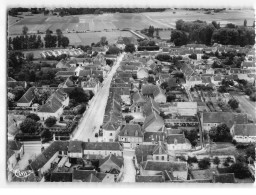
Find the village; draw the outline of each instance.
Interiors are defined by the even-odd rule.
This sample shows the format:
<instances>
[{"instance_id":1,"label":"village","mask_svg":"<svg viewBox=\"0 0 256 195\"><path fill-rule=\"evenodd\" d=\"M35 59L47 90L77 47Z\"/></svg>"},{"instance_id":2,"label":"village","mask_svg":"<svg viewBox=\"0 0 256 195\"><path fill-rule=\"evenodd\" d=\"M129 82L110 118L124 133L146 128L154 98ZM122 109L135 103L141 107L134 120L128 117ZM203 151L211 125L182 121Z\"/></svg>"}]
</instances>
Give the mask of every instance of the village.
<instances>
[{"instance_id":1,"label":"village","mask_svg":"<svg viewBox=\"0 0 256 195\"><path fill-rule=\"evenodd\" d=\"M102 37L96 45L91 45L91 50L78 47L68 47L64 49L47 49L40 51L40 58L36 60L42 72L34 77L46 78L45 82L39 81L29 82L14 74L15 79L9 75L7 79L8 97L8 115L7 132L8 136L7 157L7 169L8 181L19 182L101 182L106 183L134 182L185 183L253 183L255 179L255 154L256 130L255 103L256 99L255 84L256 75L255 56L255 46L224 45L219 43L213 43L211 47L204 44L185 44L180 47L169 41L150 37L146 33L135 31L137 38L119 36L115 44L108 44L106 37ZM15 170L32 171L28 177L22 178L15 177Z\"/></svg>"}]
</instances>

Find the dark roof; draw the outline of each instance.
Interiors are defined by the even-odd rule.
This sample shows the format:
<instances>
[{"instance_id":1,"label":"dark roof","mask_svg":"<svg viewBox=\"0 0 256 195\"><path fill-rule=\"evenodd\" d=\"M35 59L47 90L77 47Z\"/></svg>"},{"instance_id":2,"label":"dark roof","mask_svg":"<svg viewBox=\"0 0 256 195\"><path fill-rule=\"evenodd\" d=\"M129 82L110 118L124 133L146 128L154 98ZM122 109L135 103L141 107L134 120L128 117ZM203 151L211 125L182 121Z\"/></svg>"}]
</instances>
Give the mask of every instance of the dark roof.
<instances>
[{"instance_id":1,"label":"dark roof","mask_svg":"<svg viewBox=\"0 0 256 195\"><path fill-rule=\"evenodd\" d=\"M120 151L122 150L122 148L119 143L115 142L84 142L84 150L113 150L111 151L115 150Z\"/></svg>"},{"instance_id":2,"label":"dark roof","mask_svg":"<svg viewBox=\"0 0 256 195\"><path fill-rule=\"evenodd\" d=\"M236 183L234 175L234 173L224 173L226 174L222 174L214 175L213 178L213 183Z\"/></svg>"},{"instance_id":3,"label":"dark roof","mask_svg":"<svg viewBox=\"0 0 256 195\"><path fill-rule=\"evenodd\" d=\"M120 131L119 136L123 136L138 137L143 137L142 131L141 130L141 126L137 124L126 124L122 130Z\"/></svg>"},{"instance_id":4,"label":"dark roof","mask_svg":"<svg viewBox=\"0 0 256 195\"><path fill-rule=\"evenodd\" d=\"M158 144L154 147L153 151L153 155L166 154L168 154L167 149L167 148L163 142L158 142Z\"/></svg>"},{"instance_id":5,"label":"dark roof","mask_svg":"<svg viewBox=\"0 0 256 195\"><path fill-rule=\"evenodd\" d=\"M28 103L32 101L35 97L34 91L35 87L30 87L26 92L17 102L18 103Z\"/></svg>"},{"instance_id":6,"label":"dark roof","mask_svg":"<svg viewBox=\"0 0 256 195\"><path fill-rule=\"evenodd\" d=\"M15 154L16 153L12 150L11 149L7 149L7 154L6 159L8 160L11 156Z\"/></svg>"},{"instance_id":7,"label":"dark roof","mask_svg":"<svg viewBox=\"0 0 256 195\"><path fill-rule=\"evenodd\" d=\"M256 124L234 124L234 134L240 136L256 136Z\"/></svg>"},{"instance_id":8,"label":"dark roof","mask_svg":"<svg viewBox=\"0 0 256 195\"><path fill-rule=\"evenodd\" d=\"M94 173L93 175L92 173L83 181L86 182L101 182L101 180L96 177Z\"/></svg>"},{"instance_id":9,"label":"dark roof","mask_svg":"<svg viewBox=\"0 0 256 195\"><path fill-rule=\"evenodd\" d=\"M145 84L147 85L142 85L142 87L141 91L143 95L153 95L154 91L159 89L158 88L156 85L150 84Z\"/></svg>"},{"instance_id":10,"label":"dark roof","mask_svg":"<svg viewBox=\"0 0 256 195\"><path fill-rule=\"evenodd\" d=\"M160 124L164 125L164 121L160 115L154 111L150 114L150 115L146 117L143 125L143 129L144 129L150 126L152 123L157 122L158 122L159 126Z\"/></svg>"},{"instance_id":11,"label":"dark roof","mask_svg":"<svg viewBox=\"0 0 256 195\"><path fill-rule=\"evenodd\" d=\"M146 176L137 175L135 179L136 182L149 183L149 182L156 183L160 183L165 181L162 175Z\"/></svg>"},{"instance_id":12,"label":"dark roof","mask_svg":"<svg viewBox=\"0 0 256 195\"><path fill-rule=\"evenodd\" d=\"M203 123L222 123L226 124L229 128L236 122L236 124L246 124L248 122L246 114L240 114L242 113L236 114L235 114L231 112L204 112L203 115Z\"/></svg>"},{"instance_id":13,"label":"dark roof","mask_svg":"<svg viewBox=\"0 0 256 195\"><path fill-rule=\"evenodd\" d=\"M175 162L167 161L169 162L161 161L145 161L144 163L143 161L141 165L144 170L161 171L167 170L168 171L188 171L187 163L185 162Z\"/></svg>"},{"instance_id":14,"label":"dark roof","mask_svg":"<svg viewBox=\"0 0 256 195\"><path fill-rule=\"evenodd\" d=\"M155 145L151 144L153 145L140 145L135 148L135 154L137 161L138 164L142 162L147 160L147 156L149 155L153 155L153 150L155 147Z\"/></svg>"},{"instance_id":15,"label":"dark roof","mask_svg":"<svg viewBox=\"0 0 256 195\"><path fill-rule=\"evenodd\" d=\"M115 155L113 154L111 154L109 155L103 159L100 159L99 162L99 168L106 163L108 163L110 161L114 163L115 164L120 168L122 167L124 162L123 163L123 158L119 158Z\"/></svg>"},{"instance_id":16,"label":"dark roof","mask_svg":"<svg viewBox=\"0 0 256 195\"><path fill-rule=\"evenodd\" d=\"M76 141L70 141L69 144L68 148L68 152L73 153L81 153L83 148L83 142L82 141L78 141L74 140Z\"/></svg>"},{"instance_id":17,"label":"dark roof","mask_svg":"<svg viewBox=\"0 0 256 195\"><path fill-rule=\"evenodd\" d=\"M20 150L22 146L23 145L19 142L15 140L8 140L8 148L15 151L18 150Z\"/></svg>"},{"instance_id":18,"label":"dark roof","mask_svg":"<svg viewBox=\"0 0 256 195\"><path fill-rule=\"evenodd\" d=\"M73 180L78 180L85 181L90 175L91 174L96 174L96 171L94 170L73 170Z\"/></svg>"},{"instance_id":19,"label":"dark roof","mask_svg":"<svg viewBox=\"0 0 256 195\"><path fill-rule=\"evenodd\" d=\"M160 109L158 104L151 98L149 100L148 99L146 104L144 104L143 109L143 114L146 116L148 116L152 114L153 112L154 111L159 114L160 114Z\"/></svg>"},{"instance_id":20,"label":"dark roof","mask_svg":"<svg viewBox=\"0 0 256 195\"><path fill-rule=\"evenodd\" d=\"M75 74L75 72L73 71L58 71L56 74L56 76L60 77L63 76L67 77L68 76L74 76Z\"/></svg>"},{"instance_id":21,"label":"dark roof","mask_svg":"<svg viewBox=\"0 0 256 195\"><path fill-rule=\"evenodd\" d=\"M51 179L50 177L51 182L72 182L72 173L68 172L52 172L51 175Z\"/></svg>"},{"instance_id":22,"label":"dark roof","mask_svg":"<svg viewBox=\"0 0 256 195\"><path fill-rule=\"evenodd\" d=\"M178 144L182 144L186 143L186 140L184 134L171 134L173 135L168 135L167 138L167 144L172 144L176 143Z\"/></svg>"}]
</instances>

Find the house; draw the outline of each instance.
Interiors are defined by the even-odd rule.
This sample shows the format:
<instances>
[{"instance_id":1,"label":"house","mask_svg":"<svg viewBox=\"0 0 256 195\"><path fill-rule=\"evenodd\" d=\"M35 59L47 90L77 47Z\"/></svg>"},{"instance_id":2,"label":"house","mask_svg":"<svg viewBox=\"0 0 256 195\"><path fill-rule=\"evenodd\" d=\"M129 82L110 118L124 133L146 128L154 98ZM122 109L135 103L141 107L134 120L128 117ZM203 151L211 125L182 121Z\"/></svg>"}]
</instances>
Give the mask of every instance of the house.
<instances>
[{"instance_id":1,"label":"house","mask_svg":"<svg viewBox=\"0 0 256 195\"><path fill-rule=\"evenodd\" d=\"M73 182L101 182L106 183L104 182L110 183L115 182L115 179L113 174L110 174L98 172L94 170L74 170L73 173L73 179L72 177Z\"/></svg>"},{"instance_id":2,"label":"house","mask_svg":"<svg viewBox=\"0 0 256 195\"><path fill-rule=\"evenodd\" d=\"M84 142L84 152L85 158L90 158L90 155L102 156L103 158L111 154L115 154L117 156L123 156L122 148L118 142Z\"/></svg>"},{"instance_id":3,"label":"house","mask_svg":"<svg viewBox=\"0 0 256 195\"><path fill-rule=\"evenodd\" d=\"M256 124L252 123L254 124L234 124L230 130L232 137L233 135L233 140L235 140L239 143L255 143L256 141Z\"/></svg>"},{"instance_id":4,"label":"house","mask_svg":"<svg viewBox=\"0 0 256 195\"><path fill-rule=\"evenodd\" d=\"M7 132L8 134L8 140L13 140L15 136L19 131L19 124L16 117L13 115L8 114Z\"/></svg>"},{"instance_id":5,"label":"house","mask_svg":"<svg viewBox=\"0 0 256 195\"><path fill-rule=\"evenodd\" d=\"M84 78L81 82L81 87L82 87L84 91L91 91L95 94L97 93L100 87L100 83L99 83L98 79L94 78L89 78L89 80L85 79Z\"/></svg>"},{"instance_id":6,"label":"house","mask_svg":"<svg viewBox=\"0 0 256 195\"><path fill-rule=\"evenodd\" d=\"M196 105L199 103L195 102L170 102L172 103L168 103L160 105L160 110L166 114L174 114L174 113L178 114L182 116L195 116L197 113L198 106Z\"/></svg>"},{"instance_id":7,"label":"house","mask_svg":"<svg viewBox=\"0 0 256 195\"><path fill-rule=\"evenodd\" d=\"M155 183L160 183L165 182L164 176L162 175L146 176L136 175L135 180L136 182L141 183L152 183L150 182Z\"/></svg>"},{"instance_id":8,"label":"house","mask_svg":"<svg viewBox=\"0 0 256 195\"><path fill-rule=\"evenodd\" d=\"M234 173L225 173L221 174L213 174L212 183L237 183L235 178Z\"/></svg>"},{"instance_id":9,"label":"house","mask_svg":"<svg viewBox=\"0 0 256 195\"><path fill-rule=\"evenodd\" d=\"M151 97L154 98L155 101L159 103L166 103L166 96L164 90L160 88L161 87L156 85L150 84L146 84L148 85L143 85L141 91L143 95L147 97Z\"/></svg>"},{"instance_id":10,"label":"house","mask_svg":"<svg viewBox=\"0 0 256 195\"><path fill-rule=\"evenodd\" d=\"M68 153L68 149L69 143L68 141L54 141L39 155L28 165L27 169L34 171L37 174L42 175L46 172L51 168L52 164L58 156L61 156L66 157Z\"/></svg>"},{"instance_id":11,"label":"house","mask_svg":"<svg viewBox=\"0 0 256 195\"><path fill-rule=\"evenodd\" d=\"M115 169L115 171L116 169L119 173L123 171L124 162L123 161L123 157L118 157L113 154L111 154L109 155L104 158L99 160L99 166L100 172L107 173L108 173Z\"/></svg>"},{"instance_id":12,"label":"house","mask_svg":"<svg viewBox=\"0 0 256 195\"><path fill-rule=\"evenodd\" d=\"M123 143L123 147L128 148L135 148L137 145L142 144L143 140L143 134L141 128L141 126L137 124L126 124L121 130L118 136L118 141L122 143Z\"/></svg>"},{"instance_id":13,"label":"house","mask_svg":"<svg viewBox=\"0 0 256 195\"><path fill-rule=\"evenodd\" d=\"M253 61L243 61L241 64L241 68L246 69L256 69L255 62Z\"/></svg>"},{"instance_id":14,"label":"house","mask_svg":"<svg viewBox=\"0 0 256 195\"><path fill-rule=\"evenodd\" d=\"M166 161L170 160L168 158L168 150L166 144L163 142L159 141L155 146L153 149L152 154L152 160L157 161Z\"/></svg>"},{"instance_id":15,"label":"house","mask_svg":"<svg viewBox=\"0 0 256 195\"><path fill-rule=\"evenodd\" d=\"M187 86L189 90L190 88L195 86L196 85L201 85L202 84L202 80L200 76L196 75L194 75L190 76L187 80L186 78L186 83L184 85L186 88Z\"/></svg>"},{"instance_id":16,"label":"house","mask_svg":"<svg viewBox=\"0 0 256 195\"><path fill-rule=\"evenodd\" d=\"M160 115L155 111L153 110L151 114L146 117L144 122L143 127L144 131L149 132L154 132L161 131L163 126L164 126L164 121Z\"/></svg>"},{"instance_id":17,"label":"house","mask_svg":"<svg viewBox=\"0 0 256 195\"><path fill-rule=\"evenodd\" d=\"M148 78L149 75L148 70L146 67L140 67L137 71L137 78L140 79Z\"/></svg>"},{"instance_id":18,"label":"house","mask_svg":"<svg viewBox=\"0 0 256 195\"><path fill-rule=\"evenodd\" d=\"M188 169L187 162L183 162L165 161L145 161L141 163L140 170L140 174L143 176L151 176L158 175L163 171L168 171L172 172L173 176L181 180L187 180L188 173Z\"/></svg>"},{"instance_id":19,"label":"house","mask_svg":"<svg viewBox=\"0 0 256 195\"><path fill-rule=\"evenodd\" d=\"M170 134L172 135L168 135L166 139L167 139L167 144L168 150L172 151L175 150L187 150L191 149L191 145L190 142L186 139L184 134Z\"/></svg>"},{"instance_id":20,"label":"house","mask_svg":"<svg viewBox=\"0 0 256 195\"><path fill-rule=\"evenodd\" d=\"M215 85L216 86L220 86L222 81L222 77L219 75L211 77L211 83Z\"/></svg>"},{"instance_id":21,"label":"house","mask_svg":"<svg viewBox=\"0 0 256 195\"><path fill-rule=\"evenodd\" d=\"M19 142L15 140L8 140L7 145L7 154L6 158L7 162L7 173L8 181L11 181L13 176L13 172L14 168L19 160L23 157L24 153L24 145Z\"/></svg>"},{"instance_id":22,"label":"house","mask_svg":"<svg viewBox=\"0 0 256 195\"><path fill-rule=\"evenodd\" d=\"M75 76L75 71L58 71L55 75L56 78L67 78L71 76Z\"/></svg>"},{"instance_id":23,"label":"house","mask_svg":"<svg viewBox=\"0 0 256 195\"><path fill-rule=\"evenodd\" d=\"M143 145L147 145L156 144L160 142L165 142L166 140L166 133L164 131L163 129L163 131L155 132L144 132L143 143Z\"/></svg>"},{"instance_id":24,"label":"house","mask_svg":"<svg viewBox=\"0 0 256 195\"><path fill-rule=\"evenodd\" d=\"M234 123L239 124L244 124L248 123L247 114L240 114L242 113L237 114L230 112L203 112L201 117L202 127L204 130L208 131L213 127L215 127L222 123L226 124L230 129L232 127Z\"/></svg>"},{"instance_id":25,"label":"house","mask_svg":"<svg viewBox=\"0 0 256 195\"><path fill-rule=\"evenodd\" d=\"M120 123L115 122L112 116L114 115L112 115L111 114L110 119L107 123L104 124L102 128L103 128L103 141L106 142L115 142L119 133L120 129L121 128Z\"/></svg>"},{"instance_id":26,"label":"house","mask_svg":"<svg viewBox=\"0 0 256 195\"><path fill-rule=\"evenodd\" d=\"M17 106L20 107L29 107L31 106L33 101L35 97L34 91L35 89L35 87L30 87L26 92L17 102Z\"/></svg>"},{"instance_id":27,"label":"house","mask_svg":"<svg viewBox=\"0 0 256 195\"><path fill-rule=\"evenodd\" d=\"M68 150L68 154L69 158L82 158L83 156L83 142L81 142L83 141L73 140L69 142Z\"/></svg>"},{"instance_id":28,"label":"house","mask_svg":"<svg viewBox=\"0 0 256 195\"><path fill-rule=\"evenodd\" d=\"M53 182L72 182L72 180L73 174L70 172L52 172L51 174L50 181Z\"/></svg>"},{"instance_id":29,"label":"house","mask_svg":"<svg viewBox=\"0 0 256 195\"><path fill-rule=\"evenodd\" d=\"M139 92L137 92L133 94L132 97L132 102L133 102L130 108L131 112L142 112L142 109L146 102L147 102L145 97Z\"/></svg>"},{"instance_id":30,"label":"house","mask_svg":"<svg viewBox=\"0 0 256 195\"><path fill-rule=\"evenodd\" d=\"M58 119L59 119L63 112L63 110L69 103L69 96L65 93L63 89L58 89L47 99L46 103L41 106L37 112L37 113L41 120L44 120L52 116L57 118Z\"/></svg>"}]
</instances>

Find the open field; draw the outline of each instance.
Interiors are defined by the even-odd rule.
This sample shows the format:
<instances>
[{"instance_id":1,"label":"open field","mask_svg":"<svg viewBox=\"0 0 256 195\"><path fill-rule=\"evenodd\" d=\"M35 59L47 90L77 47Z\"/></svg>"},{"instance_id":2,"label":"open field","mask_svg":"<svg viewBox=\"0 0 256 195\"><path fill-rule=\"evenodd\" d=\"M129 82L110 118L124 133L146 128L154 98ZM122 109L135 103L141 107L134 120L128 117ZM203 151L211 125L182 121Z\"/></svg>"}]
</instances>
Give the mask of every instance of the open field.
<instances>
[{"instance_id":1,"label":"open field","mask_svg":"<svg viewBox=\"0 0 256 195\"><path fill-rule=\"evenodd\" d=\"M178 19L182 19L185 21L189 21L202 20L207 22L211 22L214 20L218 22L222 25L224 25L228 23L233 23L237 25L243 25L244 19L247 19L247 25L250 26L253 24L254 18L254 10L227 10L222 12L210 14L204 14L204 11L196 11L176 10L168 10L170 11L160 12L153 12L143 13L143 15L148 16L146 17L150 18L156 22L161 22L162 24L166 24L171 26L175 29L175 23Z\"/></svg>"},{"instance_id":2,"label":"open field","mask_svg":"<svg viewBox=\"0 0 256 195\"><path fill-rule=\"evenodd\" d=\"M233 23L237 25L243 25L244 19L247 19L247 24L252 25L254 18L254 14L253 10L229 10L218 13L210 14L206 14L202 11L195 11L175 10L175 15L173 10L169 10L164 12L157 12L135 13L108 13L100 15L86 15L66 16L62 17L56 16L45 16L41 14L30 16L23 16L23 19L16 23L17 18L12 17L8 17L9 21L8 22L9 27L8 31L10 35L15 34L20 34L24 25L28 26L29 33L37 33L37 31L44 32L49 29L55 32L59 27L63 32L72 31L99 31L117 29L130 28L134 30L140 30L148 27L152 25L156 28L175 28L175 23L178 19L182 19L186 21L203 20L209 22L215 20L223 25L227 23Z\"/></svg>"}]
</instances>

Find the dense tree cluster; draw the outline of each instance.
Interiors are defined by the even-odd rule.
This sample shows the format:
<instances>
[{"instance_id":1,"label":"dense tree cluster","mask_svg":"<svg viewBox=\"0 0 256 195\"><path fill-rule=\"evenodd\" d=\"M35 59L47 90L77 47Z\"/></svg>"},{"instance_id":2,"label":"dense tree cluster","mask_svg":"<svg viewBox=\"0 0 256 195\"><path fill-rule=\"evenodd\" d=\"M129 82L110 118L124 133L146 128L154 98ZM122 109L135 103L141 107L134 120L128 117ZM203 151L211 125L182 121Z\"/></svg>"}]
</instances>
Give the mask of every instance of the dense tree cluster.
<instances>
[{"instance_id":1,"label":"dense tree cluster","mask_svg":"<svg viewBox=\"0 0 256 195\"><path fill-rule=\"evenodd\" d=\"M8 49L11 50L16 50L31 49L35 49L42 48L44 46L40 35L36 36L37 35L29 35L31 36L25 35L20 35L22 36L18 36L11 38L13 37L9 37L8 42Z\"/></svg>"},{"instance_id":2,"label":"dense tree cluster","mask_svg":"<svg viewBox=\"0 0 256 195\"><path fill-rule=\"evenodd\" d=\"M44 122L47 127L51 127L56 124L57 120L56 117L50 116L52 117L48 117L45 121L46 122Z\"/></svg>"},{"instance_id":3,"label":"dense tree cluster","mask_svg":"<svg viewBox=\"0 0 256 195\"><path fill-rule=\"evenodd\" d=\"M124 51L127 52L131 53L135 52L135 45L133 44L127 44L125 47Z\"/></svg>"},{"instance_id":4,"label":"dense tree cluster","mask_svg":"<svg viewBox=\"0 0 256 195\"><path fill-rule=\"evenodd\" d=\"M192 22L186 22L182 20L178 20L176 23L176 30L172 31L171 38L171 42L174 42L175 45L178 46L184 45L188 43L195 43L209 45L213 43L219 43L225 45L238 45L242 46L249 45L255 45L255 33L253 29L247 27L247 21L244 22L244 26L239 27L229 22L224 28L220 28L220 25L213 21L212 23L208 24L204 21L197 20Z\"/></svg>"},{"instance_id":5,"label":"dense tree cluster","mask_svg":"<svg viewBox=\"0 0 256 195\"><path fill-rule=\"evenodd\" d=\"M225 124L221 124L216 127L212 127L209 132L209 135L211 139L215 142L220 142L231 141L232 137L230 133L230 131L229 127Z\"/></svg>"}]
</instances>

